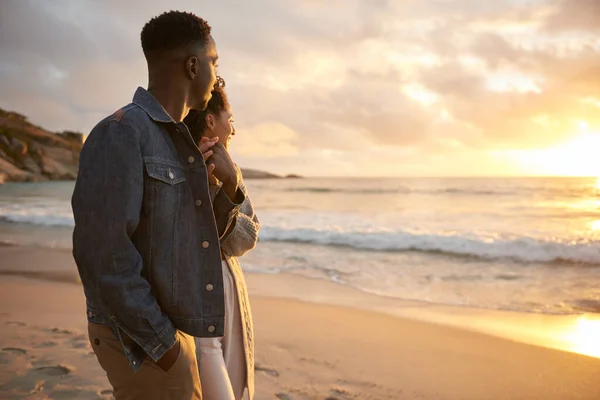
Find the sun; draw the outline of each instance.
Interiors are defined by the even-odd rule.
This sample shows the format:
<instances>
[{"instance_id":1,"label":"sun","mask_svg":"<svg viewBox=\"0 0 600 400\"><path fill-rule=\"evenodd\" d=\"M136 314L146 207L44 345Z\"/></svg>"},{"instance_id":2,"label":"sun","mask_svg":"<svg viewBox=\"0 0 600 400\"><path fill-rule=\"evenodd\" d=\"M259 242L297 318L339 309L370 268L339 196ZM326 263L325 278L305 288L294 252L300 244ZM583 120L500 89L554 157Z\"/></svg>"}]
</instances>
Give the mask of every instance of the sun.
<instances>
[{"instance_id":1,"label":"sun","mask_svg":"<svg viewBox=\"0 0 600 400\"><path fill-rule=\"evenodd\" d=\"M526 173L559 176L584 177L593 177L598 179L596 185L600 190L600 157L598 157L598 149L600 149L600 132L596 132L592 130L586 121L577 121L577 131L571 139L553 147L523 151L510 152L511 155Z\"/></svg>"}]
</instances>

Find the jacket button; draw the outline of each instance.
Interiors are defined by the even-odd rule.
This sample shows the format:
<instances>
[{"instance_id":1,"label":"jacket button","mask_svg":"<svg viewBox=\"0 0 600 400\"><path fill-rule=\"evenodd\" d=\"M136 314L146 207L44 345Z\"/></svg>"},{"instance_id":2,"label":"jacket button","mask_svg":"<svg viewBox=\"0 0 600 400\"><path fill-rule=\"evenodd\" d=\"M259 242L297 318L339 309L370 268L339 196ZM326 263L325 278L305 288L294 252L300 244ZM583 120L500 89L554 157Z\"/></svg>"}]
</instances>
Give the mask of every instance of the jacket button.
<instances>
[{"instance_id":1,"label":"jacket button","mask_svg":"<svg viewBox=\"0 0 600 400\"><path fill-rule=\"evenodd\" d=\"M200 207L202 204L202 200L198 199L195 201L196 206Z\"/></svg>"},{"instance_id":2,"label":"jacket button","mask_svg":"<svg viewBox=\"0 0 600 400\"><path fill-rule=\"evenodd\" d=\"M174 175L173 172L169 171L168 175L171 180L174 179Z\"/></svg>"},{"instance_id":3,"label":"jacket button","mask_svg":"<svg viewBox=\"0 0 600 400\"><path fill-rule=\"evenodd\" d=\"M202 247L206 249L207 248L209 247L209 242L207 241L203 241L202 243Z\"/></svg>"},{"instance_id":4,"label":"jacket button","mask_svg":"<svg viewBox=\"0 0 600 400\"><path fill-rule=\"evenodd\" d=\"M189 164L193 164L195 162L195 158L193 156L189 156L191 157L188 157L188 162Z\"/></svg>"},{"instance_id":5,"label":"jacket button","mask_svg":"<svg viewBox=\"0 0 600 400\"><path fill-rule=\"evenodd\" d=\"M216 326L210 325L208 328L208 332L212 333L213 332L214 332L216 328L214 327Z\"/></svg>"},{"instance_id":6,"label":"jacket button","mask_svg":"<svg viewBox=\"0 0 600 400\"><path fill-rule=\"evenodd\" d=\"M206 288L206 291L211 292L214 288L212 284L207 284L205 288Z\"/></svg>"}]
</instances>

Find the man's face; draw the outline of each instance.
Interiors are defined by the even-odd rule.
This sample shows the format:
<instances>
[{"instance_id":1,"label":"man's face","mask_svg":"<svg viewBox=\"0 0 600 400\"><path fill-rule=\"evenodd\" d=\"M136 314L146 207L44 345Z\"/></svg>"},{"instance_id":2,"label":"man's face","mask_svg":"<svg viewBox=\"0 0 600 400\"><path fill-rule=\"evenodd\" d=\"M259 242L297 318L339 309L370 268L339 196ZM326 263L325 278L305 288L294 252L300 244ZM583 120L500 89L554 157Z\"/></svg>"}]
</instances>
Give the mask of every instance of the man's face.
<instances>
[{"instance_id":1,"label":"man's face","mask_svg":"<svg viewBox=\"0 0 600 400\"><path fill-rule=\"evenodd\" d=\"M201 110L205 109L211 97L211 92L216 80L216 70L218 63L218 55L216 45L214 40L211 36L207 45L200 48L199 52L196 56L198 60L198 70L197 75L193 81L192 88L193 103L192 108Z\"/></svg>"}]
</instances>

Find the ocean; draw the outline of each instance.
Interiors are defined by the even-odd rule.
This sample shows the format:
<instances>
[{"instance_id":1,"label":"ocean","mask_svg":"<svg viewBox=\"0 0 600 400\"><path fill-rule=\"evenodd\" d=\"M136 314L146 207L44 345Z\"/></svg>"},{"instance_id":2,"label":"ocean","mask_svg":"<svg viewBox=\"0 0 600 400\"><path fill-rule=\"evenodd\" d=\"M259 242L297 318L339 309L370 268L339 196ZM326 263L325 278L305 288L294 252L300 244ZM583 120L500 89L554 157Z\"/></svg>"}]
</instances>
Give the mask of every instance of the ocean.
<instances>
[{"instance_id":1,"label":"ocean","mask_svg":"<svg viewBox=\"0 0 600 400\"><path fill-rule=\"evenodd\" d=\"M464 178L341 179L307 178L274 180L247 180L246 185L262 225L257 248L241 259L243 267L248 272L268 274L296 274L330 281L384 297L418 300L436 304L554 314L572 314L600 311L600 182L594 178ZM47 182L43 183L10 183L0 186L0 241L14 244L70 249L73 220L70 203L74 182Z\"/></svg>"}]
</instances>

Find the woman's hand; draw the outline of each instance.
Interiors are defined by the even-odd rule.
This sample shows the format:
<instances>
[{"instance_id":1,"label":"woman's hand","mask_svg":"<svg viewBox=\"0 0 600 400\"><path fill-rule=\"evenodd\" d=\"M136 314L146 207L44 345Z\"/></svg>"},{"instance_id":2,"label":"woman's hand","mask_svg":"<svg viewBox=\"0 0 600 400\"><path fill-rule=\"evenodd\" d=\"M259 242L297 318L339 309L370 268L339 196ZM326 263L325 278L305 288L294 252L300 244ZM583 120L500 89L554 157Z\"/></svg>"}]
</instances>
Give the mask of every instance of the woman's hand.
<instances>
[{"instance_id":1,"label":"woman's hand","mask_svg":"<svg viewBox=\"0 0 600 400\"><path fill-rule=\"evenodd\" d=\"M211 155L212 157L213 153L212 147L218 142L219 138L217 137L207 138L209 137L202 137L201 139L198 147L203 156L205 162Z\"/></svg>"},{"instance_id":2,"label":"woman's hand","mask_svg":"<svg viewBox=\"0 0 600 400\"><path fill-rule=\"evenodd\" d=\"M238 180L239 178L234 164L228 152L221 143L215 143L212 148L213 153L208 159L208 169L209 175L214 175L219 181L223 182L223 189L232 200L238 188Z\"/></svg>"},{"instance_id":3,"label":"woman's hand","mask_svg":"<svg viewBox=\"0 0 600 400\"><path fill-rule=\"evenodd\" d=\"M218 142L219 138L217 137L210 138L206 137L202 137L200 141L199 148L203 156L205 163L214 153L212 147ZM218 179L214 176L215 164L210 164L207 171L208 175L209 184L214 184L214 185L218 184Z\"/></svg>"}]
</instances>

